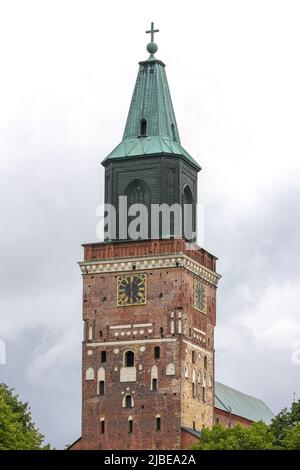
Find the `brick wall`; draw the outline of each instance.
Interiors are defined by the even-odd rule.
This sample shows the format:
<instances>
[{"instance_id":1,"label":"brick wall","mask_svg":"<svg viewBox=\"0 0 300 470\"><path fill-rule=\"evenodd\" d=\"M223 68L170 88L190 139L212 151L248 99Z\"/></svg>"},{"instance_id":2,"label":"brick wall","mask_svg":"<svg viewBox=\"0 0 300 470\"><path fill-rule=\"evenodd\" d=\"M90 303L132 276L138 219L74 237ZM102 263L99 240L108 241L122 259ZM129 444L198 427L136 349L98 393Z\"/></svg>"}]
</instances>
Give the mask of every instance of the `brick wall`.
<instances>
[{"instance_id":1,"label":"brick wall","mask_svg":"<svg viewBox=\"0 0 300 470\"><path fill-rule=\"evenodd\" d=\"M246 418L233 414L217 408L214 408L214 424L218 423L222 424L226 427L231 426L233 426L237 424L241 424L243 426L249 426L253 421L250 420Z\"/></svg>"},{"instance_id":2,"label":"brick wall","mask_svg":"<svg viewBox=\"0 0 300 470\"><path fill-rule=\"evenodd\" d=\"M171 241L157 241L117 244L94 244L85 246L85 267L91 262L91 270L83 272L83 310L84 330L83 353L83 392L82 437L80 445L81 449L179 449L182 445L181 424L192 428L194 419L198 431L204 426L211 426L213 421L213 392L214 370L213 332L215 324L215 285L203 280L207 288L207 315L195 310L193 304L193 282L199 276L178 264L163 268L157 255L152 268L136 270L147 275L147 301L146 305L117 306L117 276L134 272L117 269L113 272L104 266L101 272L93 272L93 263L100 259L115 260L146 255L150 259L153 253L187 253L187 244L183 240ZM216 259L201 249L193 251L193 259L199 258L212 268ZM134 368L124 369L124 353L128 350L133 351L135 356ZM131 395L134 407L124 408L125 395ZM158 381L158 391L151 390L153 373ZM99 378L104 379L105 385L104 395L100 395ZM155 347L160 347L160 357L155 359L154 352ZM105 362L101 362L101 351L106 353ZM195 398L191 391L195 380ZM203 400L203 387L205 387L205 400ZM157 418L161 420L157 431ZM132 419L132 430L128 424Z\"/></svg>"}]
</instances>

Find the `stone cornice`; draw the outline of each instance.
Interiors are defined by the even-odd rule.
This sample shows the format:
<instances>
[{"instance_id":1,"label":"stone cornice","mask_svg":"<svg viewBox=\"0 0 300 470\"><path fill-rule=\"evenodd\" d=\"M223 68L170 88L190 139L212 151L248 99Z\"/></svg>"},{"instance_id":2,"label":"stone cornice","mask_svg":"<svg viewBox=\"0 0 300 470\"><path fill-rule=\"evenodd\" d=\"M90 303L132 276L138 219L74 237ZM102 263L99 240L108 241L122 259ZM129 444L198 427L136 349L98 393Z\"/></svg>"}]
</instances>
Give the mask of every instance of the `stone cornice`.
<instances>
[{"instance_id":1,"label":"stone cornice","mask_svg":"<svg viewBox=\"0 0 300 470\"><path fill-rule=\"evenodd\" d=\"M87 275L112 272L141 271L165 268L175 268L182 267L195 274L207 282L215 286L217 286L221 276L200 264L192 258L183 253L175 253L177 254L155 255L136 257L101 260L95 260L79 262L82 274Z\"/></svg>"}]
</instances>

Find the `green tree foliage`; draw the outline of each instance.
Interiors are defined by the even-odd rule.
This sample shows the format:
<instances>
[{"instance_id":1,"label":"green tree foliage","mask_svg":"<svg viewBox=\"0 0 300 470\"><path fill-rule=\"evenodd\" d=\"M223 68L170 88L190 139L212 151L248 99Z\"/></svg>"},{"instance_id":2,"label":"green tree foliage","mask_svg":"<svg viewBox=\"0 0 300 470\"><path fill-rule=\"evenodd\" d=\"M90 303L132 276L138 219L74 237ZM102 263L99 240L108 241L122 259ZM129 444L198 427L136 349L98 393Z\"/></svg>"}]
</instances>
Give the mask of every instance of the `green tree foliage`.
<instances>
[{"instance_id":1,"label":"green tree foliage","mask_svg":"<svg viewBox=\"0 0 300 470\"><path fill-rule=\"evenodd\" d=\"M288 432L289 428L300 427L300 400L296 401L298 402L293 402L290 409L284 408L272 421L270 428L275 437L275 445L281 445L284 441L284 439L287 434L295 433L297 431L292 431Z\"/></svg>"},{"instance_id":2,"label":"green tree foliage","mask_svg":"<svg viewBox=\"0 0 300 470\"><path fill-rule=\"evenodd\" d=\"M225 428L223 425L219 424L210 429L204 428L201 434L201 438L197 444L192 448L200 450L258 450L273 449L273 436L267 425L262 422L257 422L248 427L244 427L239 424L231 428Z\"/></svg>"},{"instance_id":3,"label":"green tree foliage","mask_svg":"<svg viewBox=\"0 0 300 470\"><path fill-rule=\"evenodd\" d=\"M286 450L300 450L300 401L293 403L290 409L284 409L273 419L271 424L267 425L262 422L253 423L248 427L244 427L239 424L230 428L225 428L223 425L219 424L210 429L206 428L202 430L199 442L193 446L193 449L200 450L263 450L270 449L275 450L279 449Z\"/></svg>"},{"instance_id":4,"label":"green tree foliage","mask_svg":"<svg viewBox=\"0 0 300 470\"><path fill-rule=\"evenodd\" d=\"M34 423L32 421L30 410L27 403L22 403L19 399L18 395L13 395L13 390L8 388L5 384L0 384L0 450L28 450L49 449L49 446L44 446L42 445L44 437L35 427Z\"/></svg>"},{"instance_id":5,"label":"green tree foliage","mask_svg":"<svg viewBox=\"0 0 300 470\"><path fill-rule=\"evenodd\" d=\"M300 450L300 426L299 424L285 429L282 441L282 447L283 449L292 450Z\"/></svg>"}]
</instances>

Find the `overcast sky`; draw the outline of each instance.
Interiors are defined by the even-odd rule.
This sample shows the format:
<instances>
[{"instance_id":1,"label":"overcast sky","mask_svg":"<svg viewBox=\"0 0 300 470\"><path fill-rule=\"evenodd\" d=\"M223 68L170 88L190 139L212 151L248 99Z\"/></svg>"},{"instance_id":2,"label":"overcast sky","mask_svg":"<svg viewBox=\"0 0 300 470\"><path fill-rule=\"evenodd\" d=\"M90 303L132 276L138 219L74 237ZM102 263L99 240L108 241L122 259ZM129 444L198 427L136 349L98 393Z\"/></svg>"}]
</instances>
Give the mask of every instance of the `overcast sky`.
<instances>
[{"instance_id":1,"label":"overcast sky","mask_svg":"<svg viewBox=\"0 0 300 470\"><path fill-rule=\"evenodd\" d=\"M216 334L216 376L218 380L263 399L275 413L291 403L294 391L300 399L300 365L292 362L293 347L300 338L300 215L300 120L299 1L237 0L142 1L10 0L0 5L0 220L0 339L7 343L7 365L0 365L0 380L17 389L22 399L29 401L35 421L52 445L61 448L80 436L81 388L81 277L77 262L82 259L82 243L96 240L96 208L103 196L103 170L99 163L121 140L140 59L147 59L145 31L153 20L159 28L157 57L165 63L182 144L203 167L199 177L199 201L205 205L205 248L219 257L218 270L222 276L218 293L218 320Z\"/></svg>"}]
</instances>

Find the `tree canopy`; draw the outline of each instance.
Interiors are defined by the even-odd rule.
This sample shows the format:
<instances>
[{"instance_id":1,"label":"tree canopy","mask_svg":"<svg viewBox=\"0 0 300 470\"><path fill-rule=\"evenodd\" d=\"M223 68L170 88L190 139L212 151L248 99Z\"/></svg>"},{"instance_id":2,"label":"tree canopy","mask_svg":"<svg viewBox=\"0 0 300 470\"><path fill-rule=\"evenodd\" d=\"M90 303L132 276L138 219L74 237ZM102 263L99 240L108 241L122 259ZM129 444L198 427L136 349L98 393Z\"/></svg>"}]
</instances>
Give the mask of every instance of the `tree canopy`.
<instances>
[{"instance_id":1,"label":"tree canopy","mask_svg":"<svg viewBox=\"0 0 300 470\"><path fill-rule=\"evenodd\" d=\"M239 424L233 427L225 428L222 424L218 424L211 429L205 428L201 431L201 438L198 443L193 446L193 449L202 450L264 450L268 449L279 450L293 450L300 449L300 401L294 402L289 410L285 408L273 419L270 425L267 425L261 421L252 423L249 427L245 427Z\"/></svg>"},{"instance_id":2,"label":"tree canopy","mask_svg":"<svg viewBox=\"0 0 300 470\"><path fill-rule=\"evenodd\" d=\"M13 389L8 388L5 384L0 384L0 450L28 450L49 449L49 445L43 446L44 437L35 426L32 420L30 409L27 403L20 402L18 395L15 395Z\"/></svg>"}]
</instances>

